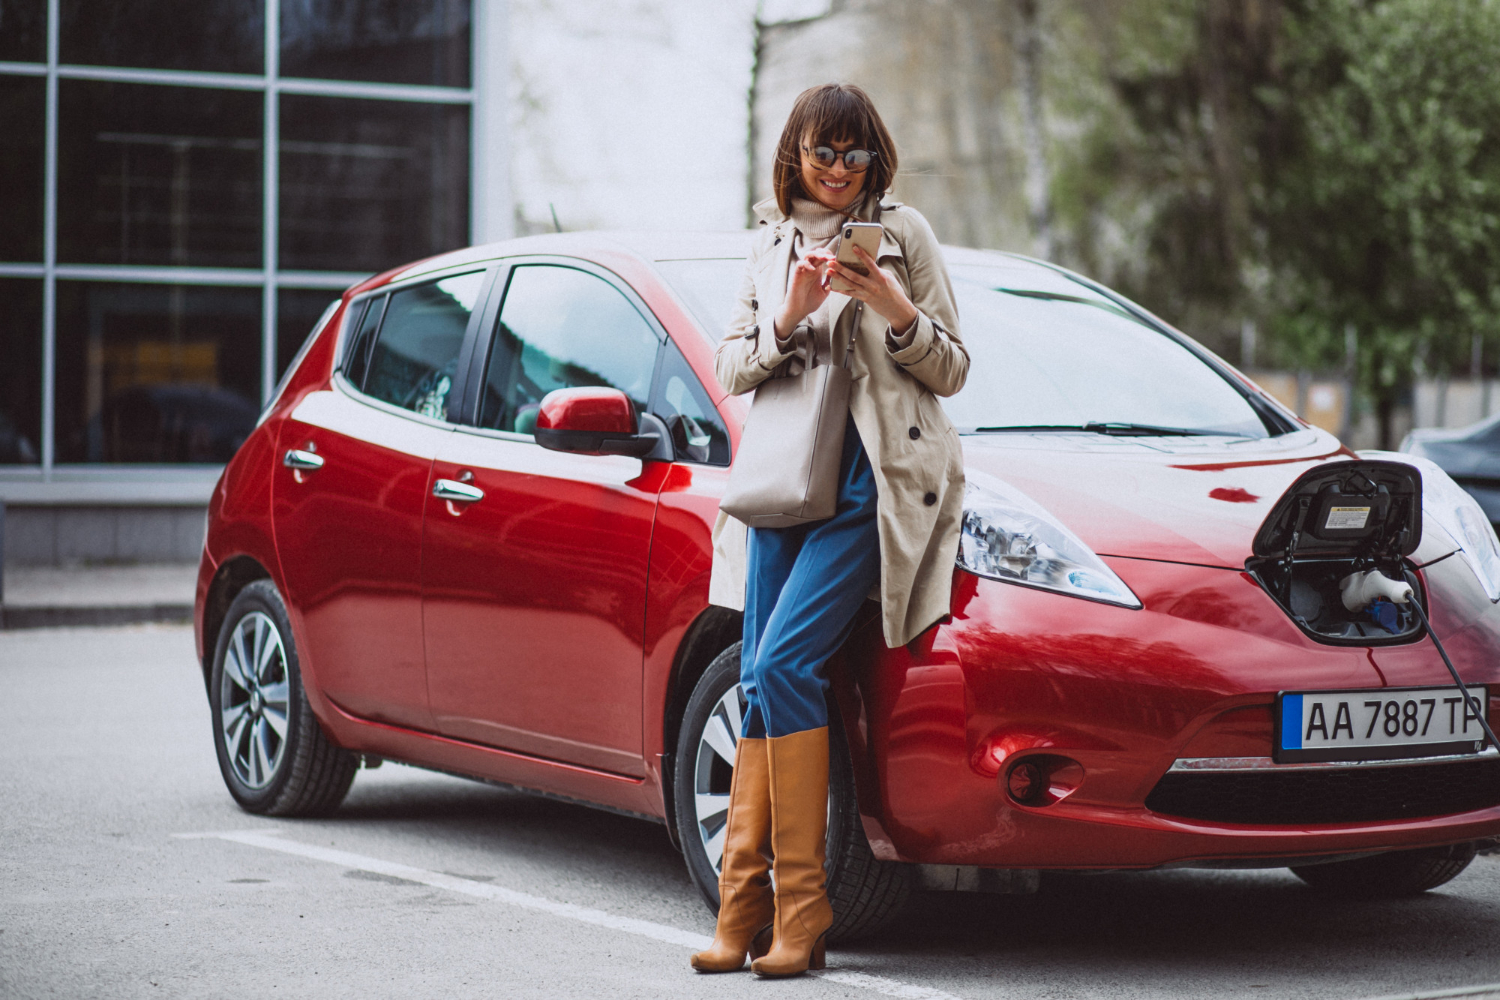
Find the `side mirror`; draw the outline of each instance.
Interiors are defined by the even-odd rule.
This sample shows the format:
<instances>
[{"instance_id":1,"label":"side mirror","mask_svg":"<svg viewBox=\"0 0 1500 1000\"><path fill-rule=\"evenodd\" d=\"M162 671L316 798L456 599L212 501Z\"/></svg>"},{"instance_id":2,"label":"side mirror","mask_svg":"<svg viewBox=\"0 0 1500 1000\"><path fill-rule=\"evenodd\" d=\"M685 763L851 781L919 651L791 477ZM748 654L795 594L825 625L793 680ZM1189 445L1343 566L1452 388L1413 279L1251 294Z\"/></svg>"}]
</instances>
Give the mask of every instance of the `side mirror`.
<instances>
[{"instance_id":1,"label":"side mirror","mask_svg":"<svg viewBox=\"0 0 1500 1000\"><path fill-rule=\"evenodd\" d=\"M633 403L621 390L603 387L576 387L554 390L544 397L537 412L534 435L538 444L551 450L582 454L616 454L648 458L663 444L663 436L654 428L641 434Z\"/></svg>"}]
</instances>

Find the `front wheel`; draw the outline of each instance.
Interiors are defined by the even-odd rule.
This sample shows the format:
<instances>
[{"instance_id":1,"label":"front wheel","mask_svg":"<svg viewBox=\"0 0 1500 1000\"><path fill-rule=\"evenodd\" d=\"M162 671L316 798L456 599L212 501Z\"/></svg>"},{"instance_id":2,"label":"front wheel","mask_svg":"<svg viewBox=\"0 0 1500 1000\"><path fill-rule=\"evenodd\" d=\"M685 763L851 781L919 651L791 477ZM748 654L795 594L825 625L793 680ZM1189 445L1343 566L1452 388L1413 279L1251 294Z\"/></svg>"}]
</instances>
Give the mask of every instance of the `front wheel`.
<instances>
[{"instance_id":1,"label":"front wheel","mask_svg":"<svg viewBox=\"0 0 1500 1000\"><path fill-rule=\"evenodd\" d=\"M1476 856L1476 845L1472 842L1440 847L1387 853L1340 862L1290 868L1293 873L1316 889L1343 896L1370 898L1388 898L1417 895L1447 883L1466 869Z\"/></svg>"},{"instance_id":2,"label":"front wheel","mask_svg":"<svg viewBox=\"0 0 1500 1000\"><path fill-rule=\"evenodd\" d=\"M324 815L336 809L346 795L357 770L359 757L328 742L307 702L286 608L275 586L267 579L249 583L232 602L217 640L209 688L216 753L226 786L240 806L251 813L287 816Z\"/></svg>"},{"instance_id":3,"label":"front wheel","mask_svg":"<svg viewBox=\"0 0 1500 1000\"><path fill-rule=\"evenodd\" d=\"M739 686L740 646L738 642L715 658L698 682L685 710L677 746L674 782L677 827L690 875L712 913L719 908L718 885L735 751L746 702ZM829 816L826 861L827 889L834 916L830 941L845 941L873 933L893 919L912 891L908 867L875 858L862 828L847 745L837 719L830 718Z\"/></svg>"}]
</instances>

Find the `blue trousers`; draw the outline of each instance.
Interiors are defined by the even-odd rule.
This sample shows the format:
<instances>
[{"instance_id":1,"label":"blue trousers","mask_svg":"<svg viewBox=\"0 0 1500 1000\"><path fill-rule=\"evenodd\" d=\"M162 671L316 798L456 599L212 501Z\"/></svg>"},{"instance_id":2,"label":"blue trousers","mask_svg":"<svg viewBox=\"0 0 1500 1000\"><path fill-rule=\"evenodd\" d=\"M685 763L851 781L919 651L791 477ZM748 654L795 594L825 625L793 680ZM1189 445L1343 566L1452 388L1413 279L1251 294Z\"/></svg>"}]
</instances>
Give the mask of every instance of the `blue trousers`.
<instances>
[{"instance_id":1,"label":"blue trousers","mask_svg":"<svg viewBox=\"0 0 1500 1000\"><path fill-rule=\"evenodd\" d=\"M840 467L838 502L834 516L823 521L781 529L749 529L747 548L747 578L740 681L748 703L740 735L750 738L778 737L827 726L825 663L843 642L865 597L880 575L876 481L852 417L847 422Z\"/></svg>"}]
</instances>

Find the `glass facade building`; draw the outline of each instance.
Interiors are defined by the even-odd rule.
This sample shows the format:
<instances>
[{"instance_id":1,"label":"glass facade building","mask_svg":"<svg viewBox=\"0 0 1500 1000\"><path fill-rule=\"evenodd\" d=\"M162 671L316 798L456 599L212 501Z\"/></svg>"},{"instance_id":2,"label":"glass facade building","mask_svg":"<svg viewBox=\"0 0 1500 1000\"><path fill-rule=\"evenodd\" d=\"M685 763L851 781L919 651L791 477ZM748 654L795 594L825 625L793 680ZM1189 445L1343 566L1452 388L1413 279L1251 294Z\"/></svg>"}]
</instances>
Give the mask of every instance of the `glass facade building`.
<instances>
[{"instance_id":1,"label":"glass facade building","mask_svg":"<svg viewBox=\"0 0 1500 1000\"><path fill-rule=\"evenodd\" d=\"M50 480L56 473L106 481L150 466L184 468L222 465L253 426L261 404L315 322L340 290L369 273L471 242L475 29L469 0L0 0L0 442L0 478Z\"/></svg>"}]
</instances>

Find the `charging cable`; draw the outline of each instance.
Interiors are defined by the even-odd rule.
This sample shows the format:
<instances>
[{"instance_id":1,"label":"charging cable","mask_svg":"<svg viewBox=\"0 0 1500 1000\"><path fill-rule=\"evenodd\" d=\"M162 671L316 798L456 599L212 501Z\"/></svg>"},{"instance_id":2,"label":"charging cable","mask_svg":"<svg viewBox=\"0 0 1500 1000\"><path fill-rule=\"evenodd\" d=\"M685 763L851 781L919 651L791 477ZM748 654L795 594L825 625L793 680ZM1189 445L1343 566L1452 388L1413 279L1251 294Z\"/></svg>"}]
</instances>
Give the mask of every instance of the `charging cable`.
<instances>
[{"instance_id":1,"label":"charging cable","mask_svg":"<svg viewBox=\"0 0 1500 1000\"><path fill-rule=\"evenodd\" d=\"M1478 699L1471 694L1460 678L1446 651L1431 626L1419 602L1413 599L1410 603L1442 658L1457 687L1464 696L1468 710L1476 716L1489 740L1491 746L1500 748L1500 744L1479 705Z\"/></svg>"},{"instance_id":2,"label":"charging cable","mask_svg":"<svg viewBox=\"0 0 1500 1000\"><path fill-rule=\"evenodd\" d=\"M1476 698L1470 693L1456 670L1409 584L1394 580L1375 570L1364 573L1354 573L1344 578L1340 584L1343 603L1351 611L1359 611L1376 598L1384 598L1399 604L1408 604L1415 612L1438 651L1454 682L1465 699L1466 709L1477 718L1491 746L1500 749L1500 745Z\"/></svg>"}]
</instances>

